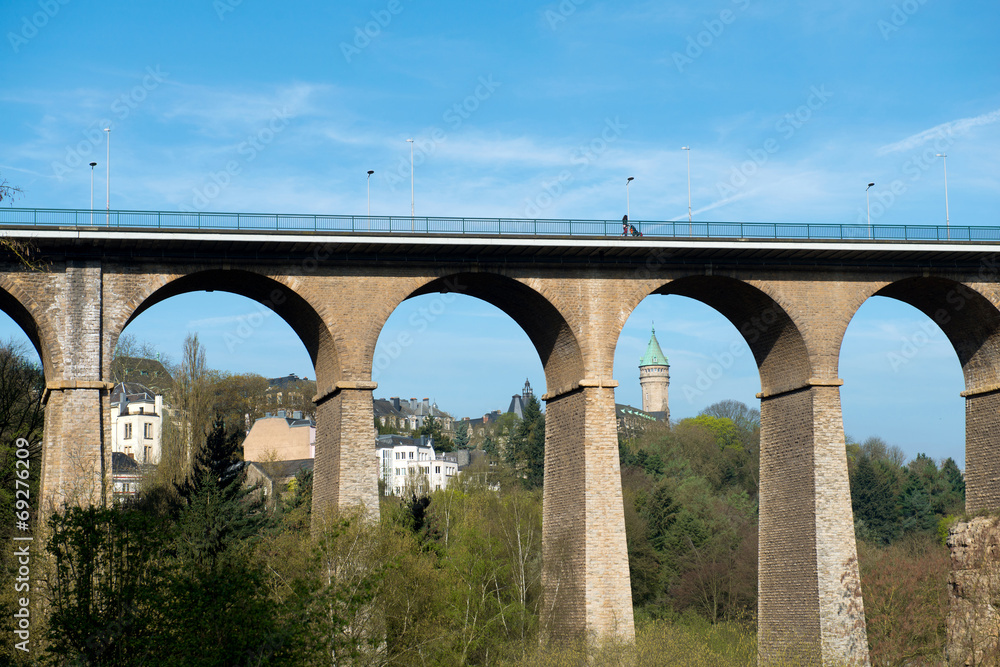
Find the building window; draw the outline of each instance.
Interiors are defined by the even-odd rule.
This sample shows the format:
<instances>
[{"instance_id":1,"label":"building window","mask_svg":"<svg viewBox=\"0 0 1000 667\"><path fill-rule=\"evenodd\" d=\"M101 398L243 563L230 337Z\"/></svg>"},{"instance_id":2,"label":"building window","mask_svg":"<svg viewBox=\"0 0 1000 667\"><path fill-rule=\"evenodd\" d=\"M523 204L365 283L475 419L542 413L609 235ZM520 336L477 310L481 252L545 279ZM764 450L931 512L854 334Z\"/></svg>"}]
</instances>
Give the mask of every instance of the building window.
<instances>
[{"instance_id":1,"label":"building window","mask_svg":"<svg viewBox=\"0 0 1000 667\"><path fill-rule=\"evenodd\" d=\"M151 463L151 452L152 446L144 446L144 463Z\"/></svg>"},{"instance_id":2,"label":"building window","mask_svg":"<svg viewBox=\"0 0 1000 667\"><path fill-rule=\"evenodd\" d=\"M436 474L440 474L441 472L441 467L439 466L435 466L435 472Z\"/></svg>"},{"instance_id":3,"label":"building window","mask_svg":"<svg viewBox=\"0 0 1000 667\"><path fill-rule=\"evenodd\" d=\"M410 459L414 459L414 452L410 451L412 452L407 453L409 454L408 458Z\"/></svg>"},{"instance_id":4,"label":"building window","mask_svg":"<svg viewBox=\"0 0 1000 667\"><path fill-rule=\"evenodd\" d=\"M124 426L124 439L132 439L132 424L127 422Z\"/></svg>"},{"instance_id":5,"label":"building window","mask_svg":"<svg viewBox=\"0 0 1000 667\"><path fill-rule=\"evenodd\" d=\"M153 439L153 434L152 423L144 423L144 439Z\"/></svg>"},{"instance_id":6,"label":"building window","mask_svg":"<svg viewBox=\"0 0 1000 667\"><path fill-rule=\"evenodd\" d=\"M139 409L139 414L144 414L144 406L140 406Z\"/></svg>"}]
</instances>

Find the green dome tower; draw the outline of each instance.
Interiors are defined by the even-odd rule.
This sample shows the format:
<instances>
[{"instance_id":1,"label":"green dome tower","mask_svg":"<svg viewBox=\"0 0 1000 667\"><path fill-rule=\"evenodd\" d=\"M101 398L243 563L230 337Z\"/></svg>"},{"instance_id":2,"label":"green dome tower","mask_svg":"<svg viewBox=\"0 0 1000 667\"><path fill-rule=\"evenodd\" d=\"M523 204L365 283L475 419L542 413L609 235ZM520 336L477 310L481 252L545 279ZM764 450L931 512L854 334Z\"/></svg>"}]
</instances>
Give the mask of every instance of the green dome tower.
<instances>
[{"instance_id":1,"label":"green dome tower","mask_svg":"<svg viewBox=\"0 0 1000 667\"><path fill-rule=\"evenodd\" d=\"M669 366L667 358L663 353L656 338L654 326L646 352L639 363L640 383L642 391L642 410L651 413L664 413L664 419L669 421L668 393L669 385Z\"/></svg>"}]
</instances>

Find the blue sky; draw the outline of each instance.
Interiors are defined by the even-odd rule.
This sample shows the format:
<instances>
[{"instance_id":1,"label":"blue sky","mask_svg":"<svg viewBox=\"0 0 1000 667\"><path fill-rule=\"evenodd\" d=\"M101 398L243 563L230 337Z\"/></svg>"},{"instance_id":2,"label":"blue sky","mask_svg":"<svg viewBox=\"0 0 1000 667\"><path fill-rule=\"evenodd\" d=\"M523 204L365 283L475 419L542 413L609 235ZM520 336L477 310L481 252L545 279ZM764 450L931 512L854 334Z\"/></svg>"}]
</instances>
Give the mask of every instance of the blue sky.
<instances>
[{"instance_id":1,"label":"blue sky","mask_svg":"<svg viewBox=\"0 0 1000 667\"><path fill-rule=\"evenodd\" d=\"M949 214L953 225L999 224L1000 47L995 37L1000 7L992 3L896 2L685 2L419 3L403 0L344 3L267 3L233 0L168 3L105 2L99 7L72 0L7 0L0 57L6 76L1 96L0 175L25 190L18 207L88 208L93 160L96 207L105 206L106 126L111 123L111 208L129 209L364 214L369 168L372 214L407 214L409 210L409 143L414 138L416 215L617 218L625 212L625 177L635 176L629 190L632 220L683 219L687 213L687 156L680 146L690 146L692 206L697 220L857 222L865 215L865 185L872 180L872 221L893 224L942 224L945 218L943 165L934 153L948 153ZM962 379L956 356L929 320L903 304L875 298L863 307L849 328L841 360L845 428L856 439L878 434L907 451L963 459ZM376 373L379 395L428 396L461 417L505 406L527 375L541 393L544 382L539 363L525 336L505 315L480 302L456 298L425 335ZM652 297L641 304L624 329L616 360L619 402L639 403L636 367L653 321L671 364L673 413L682 418L723 397L754 403L759 381L748 350L730 362L723 356L739 334L706 306L677 297ZM230 352L223 336L260 309L249 301L214 293L177 297L148 310L127 331L177 358L186 331L200 331L212 365L229 370L314 376L303 348L276 316L265 317L247 342ZM417 301L402 305L382 334L386 341L406 322ZM718 376L700 390L699 374Z\"/></svg>"}]
</instances>

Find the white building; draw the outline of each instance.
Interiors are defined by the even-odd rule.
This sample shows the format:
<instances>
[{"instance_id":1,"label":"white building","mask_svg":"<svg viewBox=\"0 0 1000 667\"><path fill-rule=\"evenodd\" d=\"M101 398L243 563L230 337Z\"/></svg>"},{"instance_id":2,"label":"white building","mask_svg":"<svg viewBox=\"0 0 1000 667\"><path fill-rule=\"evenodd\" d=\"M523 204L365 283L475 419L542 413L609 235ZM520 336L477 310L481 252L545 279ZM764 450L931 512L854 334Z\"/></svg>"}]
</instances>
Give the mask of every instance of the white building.
<instances>
[{"instance_id":1,"label":"white building","mask_svg":"<svg viewBox=\"0 0 1000 667\"><path fill-rule=\"evenodd\" d=\"M385 494L399 496L411 493L423 494L446 488L451 480L458 474L458 462L456 457L445 454L440 456L436 455L430 438L412 438L396 435L382 435L377 437L376 452L378 458L380 479L384 482Z\"/></svg>"},{"instance_id":2,"label":"white building","mask_svg":"<svg viewBox=\"0 0 1000 667\"><path fill-rule=\"evenodd\" d=\"M139 464L156 464L160 463L161 451L163 409L162 396L154 394L151 390L140 384L128 382L116 385L111 395L111 439L112 453L119 452Z\"/></svg>"}]
</instances>

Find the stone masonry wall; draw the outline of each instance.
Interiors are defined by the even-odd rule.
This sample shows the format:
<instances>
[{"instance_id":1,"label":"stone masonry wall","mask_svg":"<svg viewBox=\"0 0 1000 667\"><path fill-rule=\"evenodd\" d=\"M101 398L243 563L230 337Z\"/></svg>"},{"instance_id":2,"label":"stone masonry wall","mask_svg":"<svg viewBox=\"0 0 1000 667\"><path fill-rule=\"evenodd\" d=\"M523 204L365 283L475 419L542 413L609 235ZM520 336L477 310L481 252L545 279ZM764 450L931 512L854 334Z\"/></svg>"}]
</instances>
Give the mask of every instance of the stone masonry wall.
<instances>
[{"instance_id":1,"label":"stone masonry wall","mask_svg":"<svg viewBox=\"0 0 1000 667\"><path fill-rule=\"evenodd\" d=\"M587 525L586 508L588 493L585 483L587 464L585 445L586 400L582 391L578 390L549 400L546 407L545 474L543 489L543 514L542 627L546 639L584 637L587 629L586 580L586 537Z\"/></svg>"},{"instance_id":2,"label":"stone masonry wall","mask_svg":"<svg viewBox=\"0 0 1000 667\"><path fill-rule=\"evenodd\" d=\"M1000 516L981 516L954 525L950 530L947 542L951 552L951 571L949 577L949 609L947 629L947 665L1000 665L1000 566Z\"/></svg>"},{"instance_id":3,"label":"stone masonry wall","mask_svg":"<svg viewBox=\"0 0 1000 667\"><path fill-rule=\"evenodd\" d=\"M966 485L966 509L969 513L990 509L1000 509L1000 390L966 396L966 453L965 477Z\"/></svg>"},{"instance_id":4,"label":"stone masonry wall","mask_svg":"<svg viewBox=\"0 0 1000 667\"><path fill-rule=\"evenodd\" d=\"M834 660L852 665L867 665L869 661L866 627L857 553L841 411L839 386L814 386L810 391L813 396L813 423L815 474L818 481L815 493L816 541L822 653Z\"/></svg>"},{"instance_id":5,"label":"stone masonry wall","mask_svg":"<svg viewBox=\"0 0 1000 667\"><path fill-rule=\"evenodd\" d=\"M583 389L586 427L585 452L586 457L584 485L586 489L586 600L589 632L592 636L603 637L614 636L629 640L635 637L629 566L625 527L615 408L614 389L605 387L588 387Z\"/></svg>"},{"instance_id":6,"label":"stone masonry wall","mask_svg":"<svg viewBox=\"0 0 1000 667\"><path fill-rule=\"evenodd\" d=\"M806 388L798 391L761 400L761 412L759 540L758 635L761 665L790 660L795 664L817 664L821 646L821 625L818 601L819 587L816 568L817 558L815 526L816 515L812 407L812 392Z\"/></svg>"}]
</instances>

